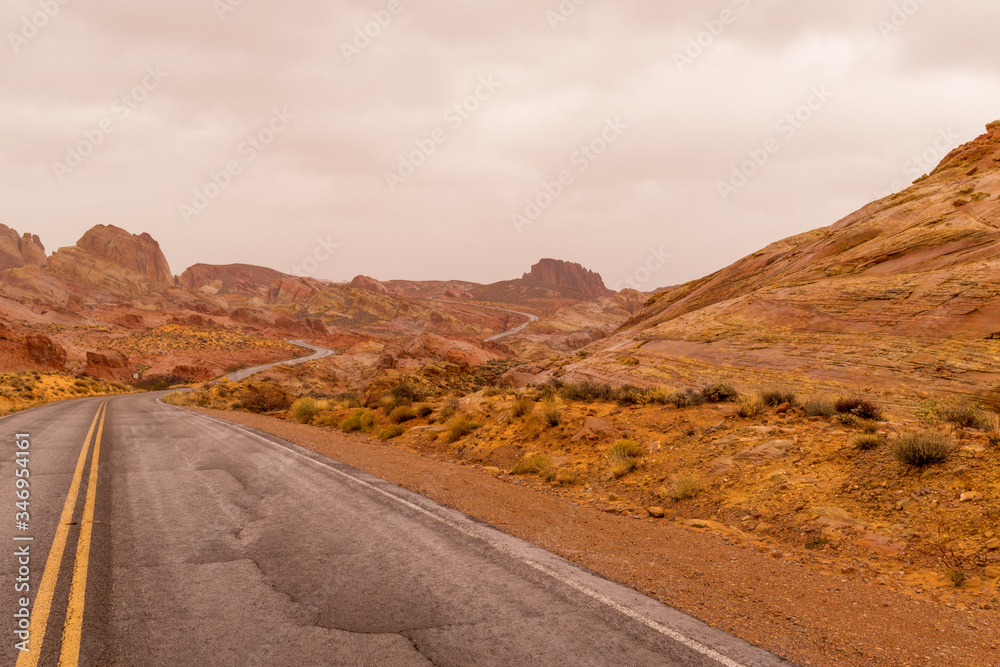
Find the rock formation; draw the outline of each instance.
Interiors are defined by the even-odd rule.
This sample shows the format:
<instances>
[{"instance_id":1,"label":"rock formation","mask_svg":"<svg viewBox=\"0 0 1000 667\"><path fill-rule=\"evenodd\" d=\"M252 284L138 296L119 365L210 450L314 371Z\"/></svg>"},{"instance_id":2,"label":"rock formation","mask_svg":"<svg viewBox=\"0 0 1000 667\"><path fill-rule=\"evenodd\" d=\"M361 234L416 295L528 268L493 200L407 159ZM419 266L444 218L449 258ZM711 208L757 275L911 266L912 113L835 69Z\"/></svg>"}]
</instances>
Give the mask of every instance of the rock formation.
<instances>
[{"instance_id":1,"label":"rock formation","mask_svg":"<svg viewBox=\"0 0 1000 667\"><path fill-rule=\"evenodd\" d=\"M122 382L132 380L134 372L128 358L123 354L116 351L109 350L98 352L86 352L86 367L82 374L95 378Z\"/></svg>"},{"instance_id":2,"label":"rock formation","mask_svg":"<svg viewBox=\"0 0 1000 667\"><path fill-rule=\"evenodd\" d=\"M388 288L382 283L370 277L359 275L353 279L349 286L356 288L375 292L383 294L389 294Z\"/></svg>"},{"instance_id":3,"label":"rock formation","mask_svg":"<svg viewBox=\"0 0 1000 667\"><path fill-rule=\"evenodd\" d=\"M34 370L43 371L64 371L67 358L66 350L46 336L42 335L21 335L4 325L0 324L0 372L13 372Z\"/></svg>"},{"instance_id":4,"label":"rock formation","mask_svg":"<svg viewBox=\"0 0 1000 667\"><path fill-rule=\"evenodd\" d=\"M43 268L48 263L44 247L38 236L25 233L22 237L14 230L0 223L0 272L29 265Z\"/></svg>"},{"instance_id":5,"label":"rock formation","mask_svg":"<svg viewBox=\"0 0 1000 667\"><path fill-rule=\"evenodd\" d=\"M531 267L531 272L524 274L521 279L526 282L568 287L589 297L595 298L605 296L609 296L614 293L604 285L604 280L599 274L584 268L578 264L563 261L556 259L544 259Z\"/></svg>"}]
</instances>

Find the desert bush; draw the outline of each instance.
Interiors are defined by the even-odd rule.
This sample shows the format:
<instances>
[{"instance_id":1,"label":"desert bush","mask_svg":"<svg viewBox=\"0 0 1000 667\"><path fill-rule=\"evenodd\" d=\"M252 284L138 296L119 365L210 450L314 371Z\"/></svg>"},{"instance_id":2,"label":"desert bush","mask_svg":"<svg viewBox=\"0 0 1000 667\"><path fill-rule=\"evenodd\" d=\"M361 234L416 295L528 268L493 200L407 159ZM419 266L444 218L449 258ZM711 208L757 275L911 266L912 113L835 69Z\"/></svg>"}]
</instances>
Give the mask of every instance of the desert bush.
<instances>
[{"instance_id":1,"label":"desert bush","mask_svg":"<svg viewBox=\"0 0 1000 667\"><path fill-rule=\"evenodd\" d=\"M385 441L394 439L400 437L406 432L406 428L398 424L391 424L382 430L379 434L379 439Z\"/></svg>"},{"instance_id":2,"label":"desert bush","mask_svg":"<svg viewBox=\"0 0 1000 667\"><path fill-rule=\"evenodd\" d=\"M696 478L689 476L685 476L672 479L667 489L667 495L676 502L693 499L699 496L702 492L702 486Z\"/></svg>"},{"instance_id":3,"label":"desert bush","mask_svg":"<svg viewBox=\"0 0 1000 667\"><path fill-rule=\"evenodd\" d=\"M237 400L235 408L260 414L287 410L291 405L291 397L285 389L277 384L269 382L261 382L244 385L237 393Z\"/></svg>"},{"instance_id":4,"label":"desert bush","mask_svg":"<svg viewBox=\"0 0 1000 667\"><path fill-rule=\"evenodd\" d=\"M687 389L683 392L679 391L671 393L667 398L667 402L679 409L704 404L705 399L702 393L691 389Z\"/></svg>"},{"instance_id":5,"label":"desert bush","mask_svg":"<svg viewBox=\"0 0 1000 667\"><path fill-rule=\"evenodd\" d=\"M612 397L614 401L623 406L636 405L641 405L648 402L648 391L634 385L624 385L621 387L617 388L612 391Z\"/></svg>"},{"instance_id":6,"label":"desert bush","mask_svg":"<svg viewBox=\"0 0 1000 667\"><path fill-rule=\"evenodd\" d=\"M301 424L308 424L313 422L321 413L321 409L315 400L311 398L303 398L294 402L291 408L291 411L294 419Z\"/></svg>"},{"instance_id":7,"label":"desert bush","mask_svg":"<svg viewBox=\"0 0 1000 667\"><path fill-rule=\"evenodd\" d=\"M616 478L622 477L635 470L638 465L639 459L645 452L644 448L636 441L629 439L624 439L616 442L608 448L608 459L611 466L611 473Z\"/></svg>"},{"instance_id":8,"label":"desert bush","mask_svg":"<svg viewBox=\"0 0 1000 667\"><path fill-rule=\"evenodd\" d=\"M749 419L756 418L764 414L766 407L765 400L759 395L755 394L751 395L741 396L736 402L735 412L738 417Z\"/></svg>"},{"instance_id":9,"label":"desert bush","mask_svg":"<svg viewBox=\"0 0 1000 667\"><path fill-rule=\"evenodd\" d=\"M440 410L438 416L440 421L447 421L457 414L460 408L460 401L455 398L449 398L444 404Z\"/></svg>"},{"instance_id":10,"label":"desert bush","mask_svg":"<svg viewBox=\"0 0 1000 667\"><path fill-rule=\"evenodd\" d=\"M478 428L479 424L475 423L469 415L462 414L454 416L447 424L445 432L443 436L445 442L449 444L453 443L468 435Z\"/></svg>"},{"instance_id":11,"label":"desert bush","mask_svg":"<svg viewBox=\"0 0 1000 667\"><path fill-rule=\"evenodd\" d=\"M787 403L794 406L797 402L795 394L791 392L778 390L770 390L762 393L762 398L767 406L772 407L777 407L783 404Z\"/></svg>"},{"instance_id":12,"label":"desert bush","mask_svg":"<svg viewBox=\"0 0 1000 667\"><path fill-rule=\"evenodd\" d=\"M396 405L411 405L415 402L423 400L425 396L423 392L413 385L407 382L403 382L388 390L383 395L394 401Z\"/></svg>"},{"instance_id":13,"label":"desert bush","mask_svg":"<svg viewBox=\"0 0 1000 667\"><path fill-rule=\"evenodd\" d=\"M312 423L315 426L331 428L339 428L342 420L336 412L330 411L323 411L316 417Z\"/></svg>"},{"instance_id":14,"label":"desert bush","mask_svg":"<svg viewBox=\"0 0 1000 667\"><path fill-rule=\"evenodd\" d=\"M924 431L922 432L908 432L898 436L894 440L892 446L892 454L895 459L911 467L924 467L945 462L950 457L952 449L945 436L938 433Z\"/></svg>"},{"instance_id":15,"label":"desert bush","mask_svg":"<svg viewBox=\"0 0 1000 667\"><path fill-rule=\"evenodd\" d=\"M613 393L612 387L607 384L599 384L588 381L584 381L576 383L568 383L564 385L560 392L564 399L577 402L592 402L598 400L610 400Z\"/></svg>"},{"instance_id":16,"label":"desert bush","mask_svg":"<svg viewBox=\"0 0 1000 667\"><path fill-rule=\"evenodd\" d=\"M430 416L435 410L429 405L424 404L417 407L416 409L417 413L420 418L425 418Z\"/></svg>"},{"instance_id":17,"label":"desert bush","mask_svg":"<svg viewBox=\"0 0 1000 667\"><path fill-rule=\"evenodd\" d=\"M712 403L735 402L739 399L740 395L738 391L730 385L725 383L717 383L704 388L701 393L705 402Z\"/></svg>"},{"instance_id":18,"label":"desert bush","mask_svg":"<svg viewBox=\"0 0 1000 667\"><path fill-rule=\"evenodd\" d=\"M547 424L551 427L556 427L560 425L562 420L562 414L560 409L554 401L550 401L544 404L542 414Z\"/></svg>"},{"instance_id":19,"label":"desert bush","mask_svg":"<svg viewBox=\"0 0 1000 667\"><path fill-rule=\"evenodd\" d=\"M358 409L340 423L340 429L346 433L351 433L361 431L368 433L374 430L376 422L376 414L370 410L364 409Z\"/></svg>"},{"instance_id":20,"label":"desert bush","mask_svg":"<svg viewBox=\"0 0 1000 667\"><path fill-rule=\"evenodd\" d=\"M397 425L416 419L419 415L418 411L412 407L404 406L398 406L392 410L388 417L390 422Z\"/></svg>"},{"instance_id":21,"label":"desert bush","mask_svg":"<svg viewBox=\"0 0 1000 667\"><path fill-rule=\"evenodd\" d=\"M861 419L877 421L884 421L884 414L880 406L868 399L860 397L842 397L836 401L834 406L837 412L841 414L851 414Z\"/></svg>"},{"instance_id":22,"label":"desert bush","mask_svg":"<svg viewBox=\"0 0 1000 667\"><path fill-rule=\"evenodd\" d=\"M977 404L965 402L957 402L943 405L940 409L940 414L942 418L949 422L961 427L984 430L985 431L990 429L989 413Z\"/></svg>"},{"instance_id":23,"label":"desert bush","mask_svg":"<svg viewBox=\"0 0 1000 667\"><path fill-rule=\"evenodd\" d=\"M534 401L530 398L525 396L521 396L516 399L512 408L512 415L516 418L527 417L534 413Z\"/></svg>"},{"instance_id":24,"label":"desert bush","mask_svg":"<svg viewBox=\"0 0 1000 667\"><path fill-rule=\"evenodd\" d=\"M883 441L883 437L876 433L864 433L853 436L851 439L851 445L860 450L867 451L875 449L881 445Z\"/></svg>"},{"instance_id":25,"label":"desert bush","mask_svg":"<svg viewBox=\"0 0 1000 667\"><path fill-rule=\"evenodd\" d=\"M837 421L843 425L852 428L856 428L861 424L861 420L852 413L837 414Z\"/></svg>"},{"instance_id":26,"label":"desert bush","mask_svg":"<svg viewBox=\"0 0 1000 667\"><path fill-rule=\"evenodd\" d=\"M515 475L519 475L540 474L549 472L552 467L552 463L551 459L548 455L541 453L533 453L524 456L516 463L511 472Z\"/></svg>"}]
</instances>

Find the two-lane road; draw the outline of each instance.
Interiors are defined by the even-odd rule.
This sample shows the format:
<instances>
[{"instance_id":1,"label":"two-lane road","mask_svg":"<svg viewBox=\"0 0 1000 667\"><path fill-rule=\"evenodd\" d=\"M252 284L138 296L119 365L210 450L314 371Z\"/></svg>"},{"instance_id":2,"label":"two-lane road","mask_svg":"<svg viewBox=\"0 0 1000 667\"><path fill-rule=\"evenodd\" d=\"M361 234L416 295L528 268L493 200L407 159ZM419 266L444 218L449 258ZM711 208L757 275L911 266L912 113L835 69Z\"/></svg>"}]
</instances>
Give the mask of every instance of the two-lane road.
<instances>
[{"instance_id":1,"label":"two-lane road","mask_svg":"<svg viewBox=\"0 0 1000 667\"><path fill-rule=\"evenodd\" d=\"M17 601L14 586L19 573L14 537L30 537L31 654L21 655L22 667L38 656L40 665L160 666L465 665L763 666L788 664L634 592L594 576L557 557L380 480L250 429L157 402L156 395L135 395L103 401L85 400L58 404L1 419L0 488L7 488L9 516L0 535L8 544L0 558L0 598L4 611L0 661L14 666ZM18 532L14 524L17 434L30 435L30 529Z\"/></svg>"},{"instance_id":2,"label":"two-lane road","mask_svg":"<svg viewBox=\"0 0 1000 667\"><path fill-rule=\"evenodd\" d=\"M259 372L265 371L278 366L287 366L296 365L325 358L336 355L335 351L308 343L306 340L290 340L289 343L312 350L314 354L290 360L275 362L244 369L224 376L227 380L235 382L243 380Z\"/></svg>"}]
</instances>

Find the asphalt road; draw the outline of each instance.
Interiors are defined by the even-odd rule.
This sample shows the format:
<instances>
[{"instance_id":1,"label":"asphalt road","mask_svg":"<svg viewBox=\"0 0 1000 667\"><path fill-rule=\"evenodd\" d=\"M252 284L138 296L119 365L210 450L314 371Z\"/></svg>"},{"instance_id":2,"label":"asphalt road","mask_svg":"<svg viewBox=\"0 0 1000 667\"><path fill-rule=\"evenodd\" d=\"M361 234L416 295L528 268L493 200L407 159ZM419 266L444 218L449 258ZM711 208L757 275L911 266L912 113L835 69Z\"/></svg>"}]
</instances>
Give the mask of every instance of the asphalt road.
<instances>
[{"instance_id":1,"label":"asphalt road","mask_svg":"<svg viewBox=\"0 0 1000 667\"><path fill-rule=\"evenodd\" d=\"M531 323L539 320L539 317L529 313L526 313L493 306L484 306L457 301L436 298L436 300L446 303L456 304L464 306L510 313L526 317L528 320L523 324L504 332L488 338L483 342L493 342L513 335L525 330Z\"/></svg>"},{"instance_id":2,"label":"asphalt road","mask_svg":"<svg viewBox=\"0 0 1000 667\"><path fill-rule=\"evenodd\" d=\"M250 429L157 402L156 394L112 398L100 419L102 399L90 399L56 404L0 420L0 484L9 516L0 522L6 545L0 558L0 661L7 665L196 666L458 665L537 666L569 665L727 667L789 664L636 593L597 577L557 557L390 484ZM15 549L30 545L31 653L16 651L18 564ZM30 523L26 532L15 528L18 434L29 434ZM86 458L99 445L97 472Z\"/></svg>"},{"instance_id":3,"label":"asphalt road","mask_svg":"<svg viewBox=\"0 0 1000 667\"><path fill-rule=\"evenodd\" d=\"M335 351L313 345L304 340L290 340L289 343L312 350L315 353L309 356L285 361L281 361L245 369L230 374L225 376L227 380L236 382L243 380L259 372L265 371L278 366L287 365L295 365L324 358L335 355Z\"/></svg>"}]
</instances>

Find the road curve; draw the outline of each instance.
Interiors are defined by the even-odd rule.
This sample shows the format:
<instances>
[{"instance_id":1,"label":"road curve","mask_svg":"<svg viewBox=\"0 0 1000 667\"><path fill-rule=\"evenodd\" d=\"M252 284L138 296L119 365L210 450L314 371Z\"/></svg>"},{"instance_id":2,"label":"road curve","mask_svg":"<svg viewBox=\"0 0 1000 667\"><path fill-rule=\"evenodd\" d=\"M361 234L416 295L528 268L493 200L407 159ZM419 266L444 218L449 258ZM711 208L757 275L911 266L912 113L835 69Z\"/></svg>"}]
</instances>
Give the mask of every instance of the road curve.
<instances>
[{"instance_id":1,"label":"road curve","mask_svg":"<svg viewBox=\"0 0 1000 667\"><path fill-rule=\"evenodd\" d=\"M336 355L335 351L310 344L304 340L290 340L289 343L313 350L314 354L309 356L285 361L281 361L245 369L226 375L225 378L230 381L241 381L259 372L265 371L278 366L287 365L295 365Z\"/></svg>"},{"instance_id":2,"label":"road curve","mask_svg":"<svg viewBox=\"0 0 1000 667\"><path fill-rule=\"evenodd\" d=\"M1 522L0 540L31 535L32 641L39 639L38 583L45 577L54 583L43 645L32 644L41 666L55 665L68 648L65 629L80 619L79 665L165 667L185 666L456 665L760 667L789 664L637 593L597 577L564 560L372 476L242 426L164 404L151 394L111 398L96 436L90 440L102 398L59 403L0 420L3 441L12 443L16 434L30 434L31 529L17 534L13 521ZM0 661L14 665L14 582L19 567L11 547L0 555L0 604L9 611ZM81 569L81 535L92 533L82 598L70 600ZM0 459L0 478L14 485L15 448L6 446ZM96 474L80 455L86 441L100 447ZM75 479L82 479L78 502L66 503ZM60 559L50 558L61 531L66 545Z\"/></svg>"},{"instance_id":3,"label":"road curve","mask_svg":"<svg viewBox=\"0 0 1000 667\"><path fill-rule=\"evenodd\" d=\"M525 330L530 323L540 320L533 314L521 312L493 306L485 306L457 301L435 298L437 301L471 307L493 310L510 313L523 316L529 319L525 323L507 331L484 340L484 342L493 342L510 336Z\"/></svg>"}]
</instances>

